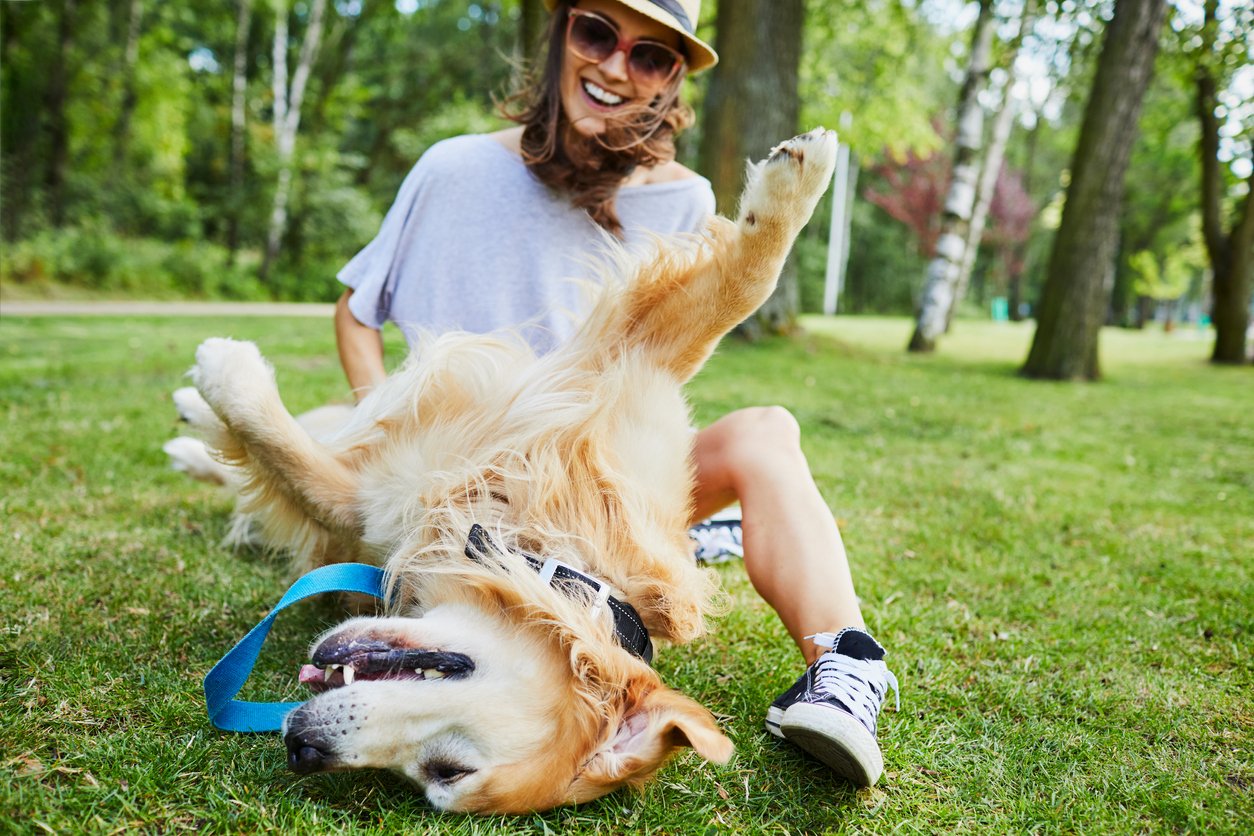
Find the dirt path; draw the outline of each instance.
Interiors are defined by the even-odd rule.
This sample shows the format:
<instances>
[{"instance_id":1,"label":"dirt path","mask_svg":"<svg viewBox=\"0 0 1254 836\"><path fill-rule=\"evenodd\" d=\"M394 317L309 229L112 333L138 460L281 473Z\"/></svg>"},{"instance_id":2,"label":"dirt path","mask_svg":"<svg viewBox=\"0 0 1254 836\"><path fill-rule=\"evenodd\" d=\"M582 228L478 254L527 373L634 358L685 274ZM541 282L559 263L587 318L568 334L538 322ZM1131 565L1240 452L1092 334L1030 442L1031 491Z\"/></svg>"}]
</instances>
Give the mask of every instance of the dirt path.
<instances>
[{"instance_id":1,"label":"dirt path","mask_svg":"<svg viewBox=\"0 0 1254 836\"><path fill-rule=\"evenodd\" d=\"M132 316L143 315L166 316L274 316L332 318L335 305L322 303L283 303L156 301L6 301L0 302L0 317L71 316Z\"/></svg>"}]
</instances>

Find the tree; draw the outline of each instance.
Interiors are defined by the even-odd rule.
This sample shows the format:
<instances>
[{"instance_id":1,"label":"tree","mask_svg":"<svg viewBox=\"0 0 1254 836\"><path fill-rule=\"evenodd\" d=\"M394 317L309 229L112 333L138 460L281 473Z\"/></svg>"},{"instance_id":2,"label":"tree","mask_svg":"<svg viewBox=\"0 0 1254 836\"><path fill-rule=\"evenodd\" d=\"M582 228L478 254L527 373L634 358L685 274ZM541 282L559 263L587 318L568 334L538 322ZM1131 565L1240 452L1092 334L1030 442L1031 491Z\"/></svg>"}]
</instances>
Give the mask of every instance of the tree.
<instances>
[{"instance_id":1,"label":"tree","mask_svg":"<svg viewBox=\"0 0 1254 836\"><path fill-rule=\"evenodd\" d=\"M1118 258L1108 324L1144 327L1157 297L1137 292L1150 285L1136 279L1142 272L1129 267L1134 257L1144 263L1144 251L1163 264L1168 256L1198 239L1198 190L1180 187L1182 183L1196 183L1198 160L1198 138L1192 56L1183 54L1178 45L1184 39L1164 36L1156 62L1155 77L1147 91L1140 119L1139 136L1130 158L1120 222Z\"/></svg>"},{"instance_id":2,"label":"tree","mask_svg":"<svg viewBox=\"0 0 1254 836\"><path fill-rule=\"evenodd\" d=\"M1060 225L1054 237L1046 280L1038 309L1038 324L1023 373L1027 377L1057 379L1098 379L1098 336L1106 317L1126 168L1135 138L1142 101L1150 80L1166 7L1166 0L1116 0L1113 17L1109 22L1071 166L1071 175Z\"/></svg>"},{"instance_id":3,"label":"tree","mask_svg":"<svg viewBox=\"0 0 1254 836\"><path fill-rule=\"evenodd\" d=\"M761 159L773 146L797 133L800 107L798 84L804 14L804 0L722 0L719 5L715 47L722 59L712 71L706 99L700 153L702 170L710 178L721 211L732 212L741 189L745 159ZM753 340L764 333L787 333L794 330L799 303L795 267L787 266L774 293L755 315L741 325L740 332Z\"/></svg>"},{"instance_id":4,"label":"tree","mask_svg":"<svg viewBox=\"0 0 1254 836\"><path fill-rule=\"evenodd\" d=\"M74 43L77 0L61 0L58 12L58 37L44 102L47 119L46 126L49 155L43 183L47 191L51 220L54 226L61 226L65 216L64 187L69 160L69 125L67 115L71 69L69 65Z\"/></svg>"},{"instance_id":5,"label":"tree","mask_svg":"<svg viewBox=\"0 0 1254 836\"><path fill-rule=\"evenodd\" d=\"M1242 364L1246 362L1246 333L1248 329L1251 294L1251 272L1254 268L1254 165L1247 180L1247 193L1239 210L1235 212L1231 230L1224 231L1221 213L1220 122L1217 116L1216 42L1218 25L1218 0L1206 0L1202 49L1196 66L1196 106L1201 129L1199 148L1201 160L1201 200L1203 235L1213 274L1213 294L1212 319L1217 333L1211 361L1218 364Z\"/></svg>"},{"instance_id":6,"label":"tree","mask_svg":"<svg viewBox=\"0 0 1254 836\"><path fill-rule=\"evenodd\" d=\"M536 59L541 47L541 36L544 30L547 17L547 13L542 0L520 0L519 19L519 33L520 53L526 65L530 66Z\"/></svg>"},{"instance_id":7,"label":"tree","mask_svg":"<svg viewBox=\"0 0 1254 836\"><path fill-rule=\"evenodd\" d=\"M978 99L986 87L990 70L994 27L992 0L981 0L979 13L974 30L966 78L960 95L956 118L955 150L948 191L945 201L936 251L928 267L919 303L915 329L908 346L911 352L930 352L945 329L948 315L953 302L976 195L976 185L979 169L978 153L982 144L983 110Z\"/></svg>"},{"instance_id":8,"label":"tree","mask_svg":"<svg viewBox=\"0 0 1254 836\"><path fill-rule=\"evenodd\" d=\"M1035 3L1031 0L1027 0L1020 18L1018 31L1011 42L1008 53L1004 59L1006 77L1002 86L1000 107L995 118L988 146L981 165L974 204L952 300L946 315L946 334L950 329L954 314L959 304L965 296L984 233L985 225L995 192L1005 181L1003 162L1005 152L1014 124L1017 111L1016 103L1011 94L1017 77L1017 59L1025 34L1031 28L1035 18Z\"/></svg>"},{"instance_id":9,"label":"tree","mask_svg":"<svg viewBox=\"0 0 1254 836\"><path fill-rule=\"evenodd\" d=\"M228 209L227 232L227 246L230 259L234 261L239 244L239 233L241 210L239 199L243 192L246 145L246 108L248 49L253 0L238 0L232 79L231 136L230 154L229 158L231 205Z\"/></svg>"},{"instance_id":10,"label":"tree","mask_svg":"<svg viewBox=\"0 0 1254 836\"><path fill-rule=\"evenodd\" d=\"M886 161L872 167L871 172L884 182L882 187L871 185L864 190L865 199L881 208L896 220L908 227L915 239L918 253L925 258L933 258L940 229L940 219L944 196L948 187L949 161L938 153L919 154L909 150L898 163L889 152Z\"/></svg>"},{"instance_id":11,"label":"tree","mask_svg":"<svg viewBox=\"0 0 1254 836\"><path fill-rule=\"evenodd\" d=\"M273 53L274 127L279 169L268 231L266 251L261 269L261 278L265 280L279 249L287 222L287 213L292 181L293 157L306 85L320 44L326 0L313 0L309 22L302 44L296 70L289 90L287 78L288 9L285 0L277 0L276 5L276 22Z\"/></svg>"},{"instance_id":12,"label":"tree","mask_svg":"<svg viewBox=\"0 0 1254 836\"><path fill-rule=\"evenodd\" d=\"M113 130L114 146L114 172L116 177L121 177L128 152L132 120L138 99L135 79L136 69L139 59L139 43L142 25L143 9L143 0L130 0L128 8L126 45L122 55L119 74L122 79L123 93L120 111Z\"/></svg>"}]
</instances>

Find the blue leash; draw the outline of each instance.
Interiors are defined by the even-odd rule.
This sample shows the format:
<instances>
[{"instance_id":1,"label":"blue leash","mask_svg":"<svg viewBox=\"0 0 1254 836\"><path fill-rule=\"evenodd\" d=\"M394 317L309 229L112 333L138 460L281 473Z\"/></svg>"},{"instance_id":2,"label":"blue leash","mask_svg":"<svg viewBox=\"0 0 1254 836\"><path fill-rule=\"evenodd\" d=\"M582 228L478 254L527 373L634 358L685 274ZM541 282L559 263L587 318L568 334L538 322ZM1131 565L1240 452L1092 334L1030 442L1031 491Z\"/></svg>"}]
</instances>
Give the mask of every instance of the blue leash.
<instances>
[{"instance_id":1,"label":"blue leash","mask_svg":"<svg viewBox=\"0 0 1254 836\"><path fill-rule=\"evenodd\" d=\"M365 564L345 563L325 566L314 570L295 581L271 612L228 652L206 675L203 686L209 718L214 726L225 731L242 732L262 732L279 731L286 714L303 703L297 702L253 702L234 699L246 682L253 669L276 616L287 607L312 596L328 592L355 592L383 599L385 574L382 569Z\"/></svg>"}]
</instances>

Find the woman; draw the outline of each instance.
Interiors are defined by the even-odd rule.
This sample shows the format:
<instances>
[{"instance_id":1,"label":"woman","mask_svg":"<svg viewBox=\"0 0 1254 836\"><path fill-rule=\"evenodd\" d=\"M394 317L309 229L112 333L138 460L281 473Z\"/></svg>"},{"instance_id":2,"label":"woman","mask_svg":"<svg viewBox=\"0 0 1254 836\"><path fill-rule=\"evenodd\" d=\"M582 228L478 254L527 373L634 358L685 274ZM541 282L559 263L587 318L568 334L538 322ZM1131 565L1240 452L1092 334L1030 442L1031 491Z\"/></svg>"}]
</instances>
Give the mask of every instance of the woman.
<instances>
[{"instance_id":1,"label":"woman","mask_svg":"<svg viewBox=\"0 0 1254 836\"><path fill-rule=\"evenodd\" d=\"M654 233L698 231L714 205L710 184L674 160L674 135L692 120L677 95L685 75L715 64L714 50L693 35L700 0L545 0L553 12L544 73L513 102L519 126L489 135L463 136L442 142L428 150L407 178L378 236L338 274L348 289L338 302L335 321L340 357L350 384L359 398L385 377L379 327L394 321L411 340L417 331L518 329L541 352L574 332L568 311L579 308L579 290L565 278L582 274L605 234L617 236L630 248ZM791 741L855 783L871 786L883 770L875 735L879 709L894 678L883 663L884 650L865 630L839 531L809 472L795 419L780 407L737 410L694 435L695 519L702 519L739 499L743 512L744 564L755 589L775 609L810 667L767 709L766 728L772 735Z\"/></svg>"}]
</instances>

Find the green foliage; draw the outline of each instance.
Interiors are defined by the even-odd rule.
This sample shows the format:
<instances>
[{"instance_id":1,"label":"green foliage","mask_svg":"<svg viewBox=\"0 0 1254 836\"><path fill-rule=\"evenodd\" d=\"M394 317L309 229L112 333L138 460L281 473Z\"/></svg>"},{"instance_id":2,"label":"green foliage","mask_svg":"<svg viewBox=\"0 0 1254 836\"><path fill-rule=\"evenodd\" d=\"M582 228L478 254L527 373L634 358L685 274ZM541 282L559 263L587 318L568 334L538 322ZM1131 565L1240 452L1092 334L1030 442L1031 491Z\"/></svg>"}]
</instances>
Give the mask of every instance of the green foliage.
<instances>
[{"instance_id":1,"label":"green foliage","mask_svg":"<svg viewBox=\"0 0 1254 836\"><path fill-rule=\"evenodd\" d=\"M431 145L445 139L470 133L487 133L505 128L510 124L500 117L481 100L459 95L454 100L444 104L415 126L399 128L395 131L392 138L393 146L400 156L417 161Z\"/></svg>"},{"instance_id":2,"label":"green foliage","mask_svg":"<svg viewBox=\"0 0 1254 836\"><path fill-rule=\"evenodd\" d=\"M1127 258L1134 276L1133 289L1136 294L1158 300L1172 300L1180 298L1191 286L1197 283L1207 263L1206 253L1200 241L1195 237L1186 243L1173 249L1161 258L1155 253L1148 250L1137 251Z\"/></svg>"},{"instance_id":3,"label":"green foliage","mask_svg":"<svg viewBox=\"0 0 1254 836\"><path fill-rule=\"evenodd\" d=\"M256 340L274 366L287 403L298 412L346 395L329 321L296 319L218 318L21 319L0 318L0 395L9 419L0 426L3 533L0 543L0 819L17 832L396 833L1171 833L1245 834L1254 815L1254 668L1250 665L1254 491L1248 374L1206 367L1207 342L1147 332L1108 332L1101 341L1108 382L1089 387L1041 386L1012 374L1031 337L1028 326L964 323L934 356L905 355L909 321L843 317L807 320L810 338L749 347L729 341L688 389L701 424L748 403L780 403L798 416L810 465L844 532L867 619L902 683L901 710L880 715L886 774L877 789L856 791L762 731L763 711L800 671L800 656L736 563L718 570L735 606L704 640L658 654L662 679L711 708L738 749L726 768L682 754L642 791L625 790L577 808L516 817L480 818L435 812L401 780L379 772L293 776L276 735L223 735L205 720L200 678L277 601L287 577L281 560L222 547L231 500L168 469L159 445L180 431L169 402L202 338L225 334ZM300 698L295 674L311 637L343 616L330 602L304 604L279 618L245 699Z\"/></svg>"},{"instance_id":4,"label":"green foliage","mask_svg":"<svg viewBox=\"0 0 1254 836\"><path fill-rule=\"evenodd\" d=\"M850 313L885 313L908 314L913 311L915 290L927 264L926 259L918 253L915 240L907 227L891 218L883 210L867 201L855 201L849 261L841 310Z\"/></svg>"},{"instance_id":5,"label":"green foliage","mask_svg":"<svg viewBox=\"0 0 1254 836\"><path fill-rule=\"evenodd\" d=\"M155 239L122 237L107 229L99 226L44 231L0 250L0 281L34 287L51 284L72 284L100 295L148 298L193 298L259 300L270 296L255 277L255 264L229 264L229 255L222 247L202 241L186 240L172 243Z\"/></svg>"},{"instance_id":6,"label":"green foliage","mask_svg":"<svg viewBox=\"0 0 1254 836\"><path fill-rule=\"evenodd\" d=\"M806 128L821 124L838 131L842 140L863 155L879 154L885 148L899 154L911 149L922 153L942 145L931 119L956 99L956 88L944 69L952 38L943 36L924 20L916 4L890 0L808 3L805 48L801 76L802 122Z\"/></svg>"}]
</instances>

